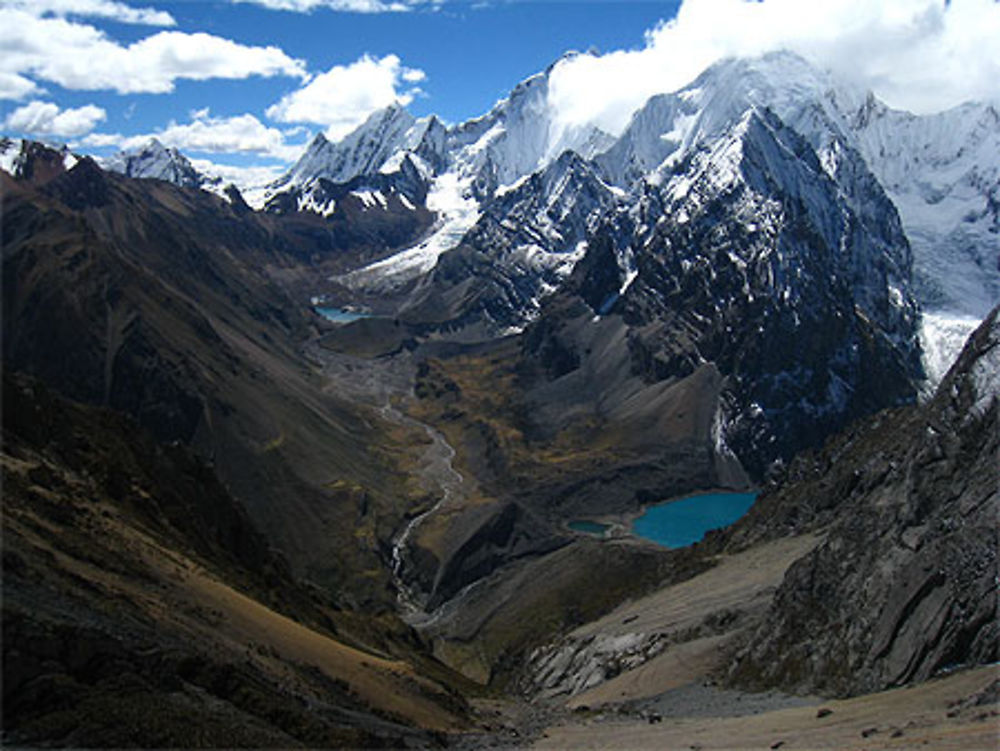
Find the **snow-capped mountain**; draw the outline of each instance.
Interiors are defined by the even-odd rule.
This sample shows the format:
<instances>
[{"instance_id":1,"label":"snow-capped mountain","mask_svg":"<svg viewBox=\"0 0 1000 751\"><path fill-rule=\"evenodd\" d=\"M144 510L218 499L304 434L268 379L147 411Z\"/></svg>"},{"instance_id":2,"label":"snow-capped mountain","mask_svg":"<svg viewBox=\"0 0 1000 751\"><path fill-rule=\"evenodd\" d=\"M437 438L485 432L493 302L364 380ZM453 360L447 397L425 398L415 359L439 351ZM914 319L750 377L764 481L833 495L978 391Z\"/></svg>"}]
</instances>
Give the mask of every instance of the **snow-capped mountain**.
<instances>
[{"instance_id":1,"label":"snow-capped mountain","mask_svg":"<svg viewBox=\"0 0 1000 751\"><path fill-rule=\"evenodd\" d=\"M542 300L560 286L586 252L589 238L625 194L605 184L587 161L571 150L565 152L548 166L507 188L499 190L454 250L441 255L424 290L417 295L408 315L419 320L463 320L485 324L487 331L517 330L536 317Z\"/></svg>"},{"instance_id":2,"label":"snow-capped mountain","mask_svg":"<svg viewBox=\"0 0 1000 751\"><path fill-rule=\"evenodd\" d=\"M155 138L151 138L146 144L136 148L122 151L102 161L102 165L105 169L123 174L128 177L164 180L183 187L200 187L211 179L199 172L183 154L175 148L165 146Z\"/></svg>"},{"instance_id":3,"label":"snow-capped mountain","mask_svg":"<svg viewBox=\"0 0 1000 751\"><path fill-rule=\"evenodd\" d=\"M914 254L914 293L925 312L923 320L927 367L933 383L943 374L970 329L1000 296L1000 235L997 218L1000 190L1000 127L994 106L969 105L938 115L920 117L890 110L868 93L833 78L795 54L778 52L751 59L731 59L716 63L680 91L651 98L616 140L594 129L569 133L561 130L548 104L548 70L525 81L485 116L446 130L443 160L427 191L437 198L438 232L411 250L347 277L348 283L369 289L392 289L420 274L429 272L443 252L463 245L462 254L482 235L481 221L503 227L502 213L513 206L509 197L516 193L521 201L528 176L545 169L566 149L574 150L606 184L628 194L617 202L626 205L639 200L645 185L657 185L684 168L685 159L729 131L752 108L771 110L806 140L820 160L821 169L834 179L865 232L885 217L885 201L870 204L871 182L878 182L896 207ZM523 280L522 264L502 242L495 249L492 274ZM518 326L535 314L537 295L515 296L529 303L524 311L513 308L496 323ZM531 182L544 204L548 182ZM552 279L529 286L543 294L551 289ZM568 271L566 246L555 264ZM589 207L572 221L578 226L588 221ZM448 263L451 270L438 278L454 278L455 263Z\"/></svg>"},{"instance_id":4,"label":"snow-capped mountain","mask_svg":"<svg viewBox=\"0 0 1000 751\"><path fill-rule=\"evenodd\" d=\"M380 200L396 192L412 204L422 204L439 215L429 235L393 261L380 262L341 279L352 286L369 291L395 290L432 269L442 252L454 248L481 217L485 206L518 187L518 182L548 165L569 149L587 159L608 147L615 139L595 127L561 129L548 102L550 68L522 82L484 116L447 128L435 116L416 120L396 104L371 115L368 120L339 142L332 143L320 134L289 172L262 192L246 196L250 204L272 210L309 210L328 215L336 206L334 194L343 192L343 186L370 193Z\"/></svg>"},{"instance_id":5,"label":"snow-capped mountain","mask_svg":"<svg viewBox=\"0 0 1000 751\"><path fill-rule=\"evenodd\" d=\"M146 143L138 147L121 151L112 156L99 160L102 168L134 178L163 180L182 187L197 188L216 195L231 203L243 204L244 200L238 188L232 183L219 176L200 171L185 155L175 148L165 146L155 138L150 138Z\"/></svg>"},{"instance_id":6,"label":"snow-capped mountain","mask_svg":"<svg viewBox=\"0 0 1000 751\"><path fill-rule=\"evenodd\" d=\"M898 209L914 253L914 290L924 309L921 334L930 386L938 382L946 373L971 332L1000 298L1000 115L995 105L970 103L942 113L921 117L890 109L872 99L854 116L854 132L869 164Z\"/></svg>"},{"instance_id":7,"label":"snow-capped mountain","mask_svg":"<svg viewBox=\"0 0 1000 751\"><path fill-rule=\"evenodd\" d=\"M656 96L637 112L616 144L596 158L604 176L622 187L643 179L657 179L707 139L717 136L749 106L768 107L807 139L819 155L824 169L836 179L846 151L857 152L896 206L914 254L914 293L924 310L923 335L928 355L925 361L933 384L944 374L970 331L1000 297L1000 221L1000 118L994 105L971 103L937 115L918 116L888 108L871 94L835 80L792 53L778 52L751 59L720 61L678 92Z\"/></svg>"},{"instance_id":8,"label":"snow-capped mountain","mask_svg":"<svg viewBox=\"0 0 1000 751\"><path fill-rule=\"evenodd\" d=\"M414 322L486 337L530 325L527 339L549 352L564 352L558 373L588 366L589 347L551 341L547 332L572 331L583 342L586 329L608 315L622 320L629 368L650 382L674 381L710 362L726 381L717 410L718 453L731 450L759 477L772 461L788 457L859 415L913 398L921 376L918 308L911 290L912 255L899 215L866 161L840 107L865 104L866 97L828 87L825 76L795 56L775 55L753 61L723 61L679 93L652 98L611 147L589 159L571 151L548 163L542 146L549 122L519 140L529 157L503 161L508 122L527 128L518 117L462 126L469 141L453 152L448 173L465 177L463 198L476 205L477 219L436 262L402 316ZM387 259L347 280L376 287L395 272L399 259ZM494 111L503 113L517 101L530 113L542 100L532 94L542 78L529 80ZM545 307L545 296L582 296L590 310L563 303Z\"/></svg>"},{"instance_id":9,"label":"snow-capped mountain","mask_svg":"<svg viewBox=\"0 0 1000 751\"><path fill-rule=\"evenodd\" d=\"M367 206L385 209L389 195L396 194L404 207L411 209L425 201L431 180L443 165L445 128L435 116L417 120L399 105L394 104L372 114L364 123L340 141L331 142L321 133L314 138L302 156L285 175L263 189L247 192L247 200L256 207L271 211L309 211L327 216L335 211L337 199L352 192Z\"/></svg>"},{"instance_id":10,"label":"snow-capped mountain","mask_svg":"<svg viewBox=\"0 0 1000 751\"><path fill-rule=\"evenodd\" d=\"M894 297L906 300L909 283L922 309L926 366L933 382L943 373L968 330L1000 296L1000 219L1000 118L994 105L968 105L939 115L917 116L888 109L869 93L837 80L794 54L781 52L750 59L730 59L714 64L683 89L651 98L617 138L592 127L564 128L549 101L549 69L525 80L484 116L449 127L433 116L417 120L398 104L375 113L356 130L336 143L319 134L287 174L264 189L244 194L253 207L281 213L307 211L329 217L344 199L372 212L429 210L438 217L427 233L399 253L337 279L363 293L383 294L418 289L410 307L447 299L448 314L467 321L479 314L460 307L477 304L494 333L522 326L536 315L540 301L558 286L582 256L592 227L626 221L646 195L690 168L695 155L729 133L752 111L770 111L803 137L855 219L855 231L871 234L887 216L885 200L871 201L877 182L896 208L913 254L913 279L893 278ZM447 292L461 277L485 277L495 290L507 290L490 299ZM637 247L619 241L616 246L622 288L635 270ZM143 160L133 159L133 175L167 169L169 150L162 149ZM576 159L560 159L569 150Z\"/></svg>"},{"instance_id":11,"label":"snow-capped mountain","mask_svg":"<svg viewBox=\"0 0 1000 751\"><path fill-rule=\"evenodd\" d=\"M566 150L573 150L587 160L614 142L612 137L595 127L566 129L561 127L549 102L549 81L554 65L543 72L529 78L517 85L508 97L500 101L485 115L452 128L448 131L447 146L455 169L473 178L472 186L479 200L487 200L499 190L507 189L525 176L544 168Z\"/></svg>"},{"instance_id":12,"label":"snow-capped mountain","mask_svg":"<svg viewBox=\"0 0 1000 751\"><path fill-rule=\"evenodd\" d=\"M859 414L911 398L921 373L917 340L917 307L909 292L910 252L895 210L856 154L844 156L855 163L834 181L806 140L771 111L751 108L722 135L708 140L647 188L633 210L635 230L629 241L637 268L610 309L628 323L634 361L654 380L679 377L711 361L728 381L720 410L720 437L745 463L759 474L769 460L789 456ZM615 279L602 296L614 300ZM874 207L875 222L859 207Z\"/></svg>"},{"instance_id":13,"label":"snow-capped mountain","mask_svg":"<svg viewBox=\"0 0 1000 751\"><path fill-rule=\"evenodd\" d=\"M48 147L36 142L0 137L0 169L15 178L41 182L70 169L78 163L79 157L70 151L65 145Z\"/></svg>"},{"instance_id":14,"label":"snow-capped mountain","mask_svg":"<svg viewBox=\"0 0 1000 751\"><path fill-rule=\"evenodd\" d=\"M917 259L917 290L927 307L965 311L982 319L1000 297L1000 270L996 253L1000 250L1000 114L994 106L970 103L936 115L920 117L889 109L872 98L854 119L854 132L868 163L894 201L902 217ZM959 273L965 268L979 270L975 275Z\"/></svg>"}]
</instances>

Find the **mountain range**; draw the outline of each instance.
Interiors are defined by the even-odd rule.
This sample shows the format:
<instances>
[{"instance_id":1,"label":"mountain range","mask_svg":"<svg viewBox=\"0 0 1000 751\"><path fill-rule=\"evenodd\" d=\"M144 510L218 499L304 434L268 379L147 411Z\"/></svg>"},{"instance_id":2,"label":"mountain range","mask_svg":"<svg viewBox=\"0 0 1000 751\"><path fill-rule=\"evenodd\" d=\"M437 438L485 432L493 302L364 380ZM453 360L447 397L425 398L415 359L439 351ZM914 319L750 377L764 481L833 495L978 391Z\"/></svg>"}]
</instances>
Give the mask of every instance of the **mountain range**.
<instances>
[{"instance_id":1,"label":"mountain range","mask_svg":"<svg viewBox=\"0 0 1000 751\"><path fill-rule=\"evenodd\" d=\"M390 105L338 142L318 134L287 173L267 186L235 186L200 173L183 154L156 141L101 161L33 141L0 140L3 213L4 476L11 493L4 533L5 707L25 743L199 745L237 737L241 745L434 745L463 728L497 739L479 702L484 690L582 698L671 650L693 650L725 686L827 695L880 691L996 659L994 547L988 520L996 516L997 302L1000 298L1000 117L995 105L973 103L929 117L897 111L788 52L717 62L684 88L649 98L620 133L564 125L549 101L553 66L521 83L483 116L454 126ZM651 503L704 490L762 490L760 500L739 524L690 548L666 550L626 535L588 536L569 524L597 519L617 530ZM745 560L763 561L760 586L742 598L715 593L678 621L648 621L644 597L674 599ZM145 729L128 724L145 711L158 719Z\"/></svg>"},{"instance_id":2,"label":"mountain range","mask_svg":"<svg viewBox=\"0 0 1000 751\"><path fill-rule=\"evenodd\" d=\"M739 125L748 109L769 110L808 142L823 170L847 197L863 189L856 182L877 183L899 215L913 258L911 292L920 307L925 367L933 385L943 375L965 337L1000 296L998 192L1000 184L1000 116L994 103L970 103L941 114L918 116L887 107L871 94L839 80L792 54L779 52L757 58L720 61L677 92L655 96L636 112L625 130L615 137L594 127L564 127L547 99L551 68L524 81L484 116L449 127L433 116L417 120L398 104L377 112L343 140L332 144L320 133L286 174L268 186L243 190L248 204L266 211L308 210L325 216L335 211L337 199L351 194L372 209L399 211L425 207L438 215L432 231L392 258L357 270L340 280L360 297L423 285L442 253L478 243L490 234L487 261L510 299L473 313L494 333L522 327L537 315L540 300L556 288L582 256L582 243L598 222L636 209L643 192L672 179L685 159ZM107 160L108 168L131 175L153 177L220 190L219 182L198 174L177 151L152 146ZM623 281L632 272L629 249L617 248ZM518 229L516 237L495 237L505 223ZM563 156L570 151L579 163L570 170ZM471 312L459 300L456 314L468 318ZM419 296L396 305L420 306Z\"/></svg>"}]
</instances>

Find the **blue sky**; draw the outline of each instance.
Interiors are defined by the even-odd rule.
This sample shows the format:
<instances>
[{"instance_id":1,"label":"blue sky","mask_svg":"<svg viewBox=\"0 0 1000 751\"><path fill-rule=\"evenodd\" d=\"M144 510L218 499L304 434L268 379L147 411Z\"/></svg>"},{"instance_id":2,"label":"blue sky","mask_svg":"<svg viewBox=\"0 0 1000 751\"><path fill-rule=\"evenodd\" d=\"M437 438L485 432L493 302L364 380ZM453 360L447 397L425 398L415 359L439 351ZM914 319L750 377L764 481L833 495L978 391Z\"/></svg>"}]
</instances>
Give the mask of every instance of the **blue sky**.
<instances>
[{"instance_id":1,"label":"blue sky","mask_svg":"<svg viewBox=\"0 0 1000 751\"><path fill-rule=\"evenodd\" d=\"M203 31L251 45L277 45L291 57L304 60L310 73L321 73L336 65L347 65L366 55L379 58L395 54L405 66L425 72L422 91L408 107L415 115L436 114L454 123L482 114L518 82L551 64L567 49L596 47L606 49L641 46L644 32L676 11L676 3L648 2L540 2L535 1L478 6L463 2L433 10L419 8L410 12L376 13L337 12L319 7L308 13L277 11L253 5L197 2L157 3L155 7L169 12L177 21L176 30L191 32ZM108 128L153 129L171 117L182 121L189 111L210 107L214 115L229 116L249 112L263 118L265 109L298 86L298 81L285 75L268 78L256 77L242 81L179 82L174 96L122 96L111 93L81 94L75 101L92 101L109 111ZM100 26L124 41L142 38L143 28L104 24ZM111 113L126 110L134 102L132 123L112 118Z\"/></svg>"},{"instance_id":2,"label":"blue sky","mask_svg":"<svg viewBox=\"0 0 1000 751\"><path fill-rule=\"evenodd\" d=\"M831 0L811 4L796 0L550 0L228 0L171 2L108 0L0 0L0 132L67 143L84 152L106 154L154 135L194 157L239 167L264 166L263 176L291 162L318 130L339 138L376 109L400 100L416 115L435 113L452 123L482 114L519 81L547 67L569 49L591 53L561 66L551 99L568 120L594 122L614 133L649 95L682 86L718 57L788 47L874 90L894 106L930 112L971 99L1000 99L1000 2L989 0Z\"/></svg>"},{"instance_id":3,"label":"blue sky","mask_svg":"<svg viewBox=\"0 0 1000 751\"><path fill-rule=\"evenodd\" d=\"M273 9L267 0L240 2L186 0L182 2L117 3L94 0L49 0L49 12L28 0L1 1L0 13L36 15L40 21L87 27L124 49L157 34L208 34L250 48L277 47L300 71L248 61L247 69L262 71L244 78L170 79L167 91L115 91L107 74L88 84L85 60L76 60L81 72L70 81L23 64L18 73L36 85L26 96L11 92L0 104L6 134L69 142L88 152L106 154L146 136L160 134L172 124L184 126L199 121L221 128L233 118L251 116L264 128L281 132L281 148L265 148L266 137L253 140L250 119L242 121L249 145L245 151L198 147L200 142L176 132L166 138L189 154L232 164L283 164L326 124L305 118L268 116L267 109L304 86L306 76L319 76L338 66L347 70L366 59L378 63L398 59L398 73L385 94L400 96L414 115L435 114L452 123L483 114L519 81L547 67L567 50L640 48L646 31L676 13L677 2L526 1L419 3L406 11L352 12L318 5L305 11ZM121 5L147 13L165 24L122 22ZM0 56L20 45L14 37L15 18L5 38L0 30ZM48 30L53 56L66 28ZM104 15L87 13L89 7L103 3L108 7ZM23 113L31 103L44 103L49 109ZM349 127L346 122L328 130L335 137ZM365 109L364 103L347 123L358 121ZM44 51L47 40L44 28L37 44ZM405 70L417 81L405 81ZM353 85L366 87L363 77ZM10 117L20 109L23 117Z\"/></svg>"}]
</instances>

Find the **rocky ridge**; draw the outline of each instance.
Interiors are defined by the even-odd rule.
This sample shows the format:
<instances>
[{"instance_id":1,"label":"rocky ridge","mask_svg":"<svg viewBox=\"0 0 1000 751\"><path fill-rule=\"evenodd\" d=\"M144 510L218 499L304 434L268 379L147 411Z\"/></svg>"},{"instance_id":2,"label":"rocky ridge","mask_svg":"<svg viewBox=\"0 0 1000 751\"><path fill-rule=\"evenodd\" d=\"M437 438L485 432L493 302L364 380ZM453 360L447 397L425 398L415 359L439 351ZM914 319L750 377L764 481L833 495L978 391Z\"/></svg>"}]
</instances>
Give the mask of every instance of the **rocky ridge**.
<instances>
[{"instance_id":1,"label":"rocky ridge","mask_svg":"<svg viewBox=\"0 0 1000 751\"><path fill-rule=\"evenodd\" d=\"M793 530L826 529L824 542L789 569L762 626L749 639L729 670L730 679L741 686L778 685L792 690L852 694L906 684L962 666L989 663L997 659L996 591L997 559L995 519L1000 508L1000 476L997 468L998 348L1000 333L995 308L970 338L959 359L927 404L881 415L853 428L816 455L802 457L790 468L787 480L773 493L767 495L730 536L738 544Z\"/></svg>"}]
</instances>

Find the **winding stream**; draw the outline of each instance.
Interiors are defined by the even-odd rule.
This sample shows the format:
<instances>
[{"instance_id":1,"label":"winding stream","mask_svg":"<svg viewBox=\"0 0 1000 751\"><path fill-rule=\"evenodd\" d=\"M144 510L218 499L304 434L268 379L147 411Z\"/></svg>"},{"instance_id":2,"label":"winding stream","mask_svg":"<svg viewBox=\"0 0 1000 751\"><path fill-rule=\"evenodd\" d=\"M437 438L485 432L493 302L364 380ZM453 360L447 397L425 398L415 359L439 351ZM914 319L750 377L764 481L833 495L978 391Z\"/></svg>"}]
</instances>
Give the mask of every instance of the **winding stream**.
<instances>
[{"instance_id":1,"label":"winding stream","mask_svg":"<svg viewBox=\"0 0 1000 751\"><path fill-rule=\"evenodd\" d=\"M439 431L426 424L401 413L390 401L379 410L384 418L402 425L409 425L422 428L432 442L422 457L420 474L422 481L435 483L440 491L440 497L432 507L411 519L393 542L391 557L391 569L404 619L411 625L417 626L434 616L425 611L418 592L408 586L402 577L410 537L422 522L445 506L459 495L464 477L454 469L453 462L456 452Z\"/></svg>"},{"instance_id":2,"label":"winding stream","mask_svg":"<svg viewBox=\"0 0 1000 751\"><path fill-rule=\"evenodd\" d=\"M438 499L432 507L409 520L393 541L391 552L391 574L398 593L397 598L402 617L408 624L419 628L436 622L444 606L431 613L425 612L426 597L417 589L406 584L402 576L408 562L408 544L416 530L427 518L460 497L464 477L453 467L455 451L440 431L401 412L393 402L393 398L411 398L416 367L408 353L377 361L331 352L314 344L307 347L307 354L313 360L322 364L324 374L341 394L349 395L353 400L370 404L387 421L401 426L423 430L431 442L421 457L417 475L429 491L439 493Z\"/></svg>"}]
</instances>

